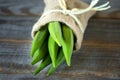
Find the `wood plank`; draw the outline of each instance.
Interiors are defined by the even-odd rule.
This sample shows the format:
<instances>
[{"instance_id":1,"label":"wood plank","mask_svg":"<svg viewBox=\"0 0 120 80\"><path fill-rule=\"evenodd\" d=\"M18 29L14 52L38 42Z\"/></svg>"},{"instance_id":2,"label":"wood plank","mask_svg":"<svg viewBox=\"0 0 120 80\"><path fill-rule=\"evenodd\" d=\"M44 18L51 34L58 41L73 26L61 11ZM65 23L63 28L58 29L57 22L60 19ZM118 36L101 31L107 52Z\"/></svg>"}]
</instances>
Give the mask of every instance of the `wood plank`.
<instances>
[{"instance_id":1,"label":"wood plank","mask_svg":"<svg viewBox=\"0 0 120 80\"><path fill-rule=\"evenodd\" d=\"M72 65L71 67L67 67L65 63L58 68L51 76L47 77L46 78L46 73L49 68L50 67L48 67L42 71L39 75L33 77L33 73L35 69L38 64L36 66L32 66L30 63L31 59L29 55L29 51L30 53L32 39L30 35L31 34L31 30L33 25L41 15L43 11L44 5L43 0L0 0L0 80L59 80L111 80L115 79L116 80L120 80L120 28L120 4L119 6L120 0L108 0L100 1L100 4L109 1L112 7L110 10L104 12L100 12L98 13L89 21L88 26L85 32L84 38L81 49L73 54L72 59ZM88 3L91 2L88 0L82 0Z\"/></svg>"},{"instance_id":2,"label":"wood plank","mask_svg":"<svg viewBox=\"0 0 120 80\"><path fill-rule=\"evenodd\" d=\"M0 38L2 38L4 41L4 39L7 35L7 39L13 39L11 38L18 39L31 39L31 35L30 37L32 27L34 23L35 23L38 18L34 17L7 17L9 16L5 17L2 17L0 16L2 22L1 22L0 26L1 30L0 28L0 35L1 33ZM85 38L90 37L88 36L92 37L88 39L90 40L91 39L97 38L95 39L100 41L105 39L109 40L109 42L115 41L113 42L119 42L119 39L115 39L119 37L120 37L120 35L118 34L120 31L120 26L119 28L120 22L119 24L120 20L110 19L111 20L107 19L91 19L89 22L89 27L88 25L86 32L89 34L85 34ZM114 35L115 38L111 40L111 39ZM15 37L19 35L22 35L18 37ZM97 35L93 35L96 33L97 33ZM101 37L99 36L102 35ZM112 35L111 33L112 31ZM24 32L24 36L23 34ZM113 26L115 27L112 27Z\"/></svg>"},{"instance_id":3,"label":"wood plank","mask_svg":"<svg viewBox=\"0 0 120 80\"><path fill-rule=\"evenodd\" d=\"M14 0L5 0L7 1L1 0L0 3L0 15L5 16L39 16L37 17L41 16L42 13L45 6L43 0L38 1L40 0L16 0L18 1ZM103 1L104 0L100 1L98 5L101 4L105 3L105 2L109 1L111 6L112 6L112 8L106 11L100 12L99 12L93 17L96 18L109 18L116 19L120 19L120 4L119 6L120 0L105 0ZM90 0L81 0L83 1L89 4L90 4Z\"/></svg>"},{"instance_id":4,"label":"wood plank","mask_svg":"<svg viewBox=\"0 0 120 80\"><path fill-rule=\"evenodd\" d=\"M62 79L66 79L77 80L82 79L84 80L89 79L91 80L96 79L100 80L103 79L107 80L114 79L120 79L120 54L120 31L119 24L120 26L119 20L101 19L91 19L88 25L88 27L85 33L84 39L82 45L82 49L81 47L80 51L74 53L72 59L72 65L71 67L67 67L66 64L61 65L50 77L46 77L46 75L45 75L48 68L47 68L41 72L38 76L34 77L32 74L34 70L36 67L30 65L31 58L29 56L29 52L31 48L31 38L29 34L30 34L31 30L31 24L34 23L35 17L31 17L32 21L31 20L27 22L27 25L24 23L24 17L19 18L19 17L15 18L19 20L14 20L14 19L10 21L8 18L5 23L1 24L0 25L0 34L2 33L2 35L0 35L0 74L1 79L3 79L5 78L6 80L10 78L14 80L19 80L17 79L25 80L29 79L33 80L36 79L40 79L44 78L46 80L57 80L58 78ZM25 20L29 20L31 18L26 18ZM15 24L13 24L13 22L17 23ZM6 24L8 25L10 26L6 26ZM14 25L16 26L14 27L13 25ZM18 26L21 25L23 26ZM18 35L19 32L19 37ZM23 35L26 34L28 35Z\"/></svg>"},{"instance_id":5,"label":"wood plank","mask_svg":"<svg viewBox=\"0 0 120 80\"><path fill-rule=\"evenodd\" d=\"M56 70L50 77L47 77L47 78L52 80L55 77L55 79L53 80L57 80L57 78L61 77L61 79L69 79L71 78L71 80L76 79L82 79L80 78L86 79L88 78L92 80L93 78L97 79L101 78L100 79L104 78L107 79L119 79L120 77L120 53L119 47L114 46L110 46L113 48L101 47L99 43L99 45L95 46L91 44L87 45L83 45L86 44L83 42L83 44L82 48L78 52L74 53L73 57L72 58L72 65L71 67L67 67L66 64L62 65L61 66L61 67ZM30 60L31 60L29 56L30 46L30 44L26 43L21 44L6 42L0 42L0 54L0 71L1 75L0 77L7 78L7 79L12 78L12 79L17 78L14 80L20 79L18 78L29 79L34 79L34 76L32 74L35 68L36 67L31 66L30 64ZM43 70L39 75L35 77L35 79L38 78L43 78L46 80L45 75L46 74L46 70ZM9 76L4 76L7 75ZM69 77L70 75L71 77ZM51 78L52 76L52 79Z\"/></svg>"}]
</instances>

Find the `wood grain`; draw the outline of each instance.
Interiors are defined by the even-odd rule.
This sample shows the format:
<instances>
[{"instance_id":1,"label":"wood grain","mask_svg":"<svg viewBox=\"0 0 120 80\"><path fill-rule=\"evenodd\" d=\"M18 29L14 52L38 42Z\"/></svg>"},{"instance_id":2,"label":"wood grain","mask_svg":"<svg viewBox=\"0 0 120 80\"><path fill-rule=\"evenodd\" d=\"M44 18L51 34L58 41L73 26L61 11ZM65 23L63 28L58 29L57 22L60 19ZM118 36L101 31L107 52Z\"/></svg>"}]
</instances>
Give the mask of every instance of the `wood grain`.
<instances>
[{"instance_id":1,"label":"wood grain","mask_svg":"<svg viewBox=\"0 0 120 80\"><path fill-rule=\"evenodd\" d=\"M114 80L112 79L119 80L120 78L120 13L120 9L119 0L109 0L111 3L112 7L113 8L109 10L104 12L100 12L95 15L89 22L86 30L85 33L81 49L73 54L72 59L72 65L71 67L67 67L65 63L58 68L51 76L47 77L46 73L49 68L49 66L38 75L37 76L33 76L33 71L35 70L36 66L32 66L30 63L31 59L29 55L29 51L30 53L32 39L30 33L31 35L31 30L33 25L37 20L42 13L44 6L43 0L0 0L0 80ZM107 0L103 1L100 1L100 4L107 1ZM83 0L88 3L91 1L87 0Z\"/></svg>"},{"instance_id":2,"label":"wood grain","mask_svg":"<svg viewBox=\"0 0 120 80\"><path fill-rule=\"evenodd\" d=\"M40 16L42 13L45 6L43 0L36 1L30 0L24 0L26 1L22 0L23 1L19 0L15 1L17 0L5 0L7 1L1 0L0 3L0 15L5 16ZM111 6L112 6L111 9L110 9L106 11L97 13L94 17L95 18L107 18L120 19L120 9L119 0L101 0L98 5L102 4L108 1L109 1ZM80 0L85 2L89 4L90 4L90 1L88 0Z\"/></svg>"}]
</instances>

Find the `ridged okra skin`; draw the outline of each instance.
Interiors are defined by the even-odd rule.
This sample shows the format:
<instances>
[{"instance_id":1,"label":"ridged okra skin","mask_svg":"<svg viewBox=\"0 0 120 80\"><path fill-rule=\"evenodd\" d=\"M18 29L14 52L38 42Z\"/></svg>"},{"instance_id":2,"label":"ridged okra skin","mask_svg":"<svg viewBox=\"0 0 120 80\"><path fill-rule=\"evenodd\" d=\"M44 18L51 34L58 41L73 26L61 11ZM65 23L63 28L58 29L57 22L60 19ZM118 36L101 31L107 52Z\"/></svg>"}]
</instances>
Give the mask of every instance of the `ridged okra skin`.
<instances>
[{"instance_id":1,"label":"ridged okra skin","mask_svg":"<svg viewBox=\"0 0 120 80\"><path fill-rule=\"evenodd\" d=\"M39 62L40 62L38 67L37 68L34 73L34 75L36 75L42 70L46 67L51 64L51 66L49 70L47 75L49 75L65 61L66 61L67 65L70 66L71 64L71 58L73 50L74 42L74 38L73 31L67 26L66 25L59 22L53 21L55 22L50 22L47 26L47 27L40 29L36 34L34 39L32 43L32 48L31 53L32 59L33 57L31 64L34 65Z\"/></svg>"}]
</instances>

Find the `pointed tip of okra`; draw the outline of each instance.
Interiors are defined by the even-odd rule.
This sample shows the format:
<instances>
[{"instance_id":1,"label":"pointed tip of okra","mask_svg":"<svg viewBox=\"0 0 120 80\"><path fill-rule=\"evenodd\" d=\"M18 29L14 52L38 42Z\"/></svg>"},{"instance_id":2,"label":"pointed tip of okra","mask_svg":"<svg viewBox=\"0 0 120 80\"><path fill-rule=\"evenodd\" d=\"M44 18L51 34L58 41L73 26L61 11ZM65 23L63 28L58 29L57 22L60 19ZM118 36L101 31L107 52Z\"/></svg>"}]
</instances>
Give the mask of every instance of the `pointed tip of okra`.
<instances>
[{"instance_id":1,"label":"pointed tip of okra","mask_svg":"<svg viewBox=\"0 0 120 80\"><path fill-rule=\"evenodd\" d=\"M36 76L38 73L33 72L35 73L32 75Z\"/></svg>"},{"instance_id":2,"label":"pointed tip of okra","mask_svg":"<svg viewBox=\"0 0 120 80\"><path fill-rule=\"evenodd\" d=\"M47 76L50 76L49 72L48 74L47 72Z\"/></svg>"},{"instance_id":3,"label":"pointed tip of okra","mask_svg":"<svg viewBox=\"0 0 120 80\"><path fill-rule=\"evenodd\" d=\"M52 74L47 73L47 76L50 76Z\"/></svg>"},{"instance_id":4,"label":"pointed tip of okra","mask_svg":"<svg viewBox=\"0 0 120 80\"><path fill-rule=\"evenodd\" d=\"M35 77L38 73L38 71L35 70L33 74Z\"/></svg>"},{"instance_id":5,"label":"pointed tip of okra","mask_svg":"<svg viewBox=\"0 0 120 80\"><path fill-rule=\"evenodd\" d=\"M71 59L70 58L66 58L66 62L68 66L71 66Z\"/></svg>"},{"instance_id":6,"label":"pointed tip of okra","mask_svg":"<svg viewBox=\"0 0 120 80\"><path fill-rule=\"evenodd\" d=\"M68 64L67 62L67 64L70 68L71 64L70 63Z\"/></svg>"},{"instance_id":7,"label":"pointed tip of okra","mask_svg":"<svg viewBox=\"0 0 120 80\"><path fill-rule=\"evenodd\" d=\"M34 76L35 76L43 69L41 68L37 68L34 72Z\"/></svg>"},{"instance_id":8,"label":"pointed tip of okra","mask_svg":"<svg viewBox=\"0 0 120 80\"><path fill-rule=\"evenodd\" d=\"M59 47L61 47L62 46L62 42L57 40L55 40ZM53 39L54 39L54 38L53 37Z\"/></svg>"},{"instance_id":9,"label":"pointed tip of okra","mask_svg":"<svg viewBox=\"0 0 120 80\"><path fill-rule=\"evenodd\" d=\"M56 63L54 61L52 64L54 68L56 67Z\"/></svg>"},{"instance_id":10,"label":"pointed tip of okra","mask_svg":"<svg viewBox=\"0 0 120 80\"><path fill-rule=\"evenodd\" d=\"M61 47L62 46L59 42L58 46Z\"/></svg>"},{"instance_id":11,"label":"pointed tip of okra","mask_svg":"<svg viewBox=\"0 0 120 80\"><path fill-rule=\"evenodd\" d=\"M31 62L31 65L34 65L35 63L35 61L33 59Z\"/></svg>"},{"instance_id":12,"label":"pointed tip of okra","mask_svg":"<svg viewBox=\"0 0 120 80\"><path fill-rule=\"evenodd\" d=\"M49 70L47 74L47 76L50 76L56 68L52 67L54 66L52 65Z\"/></svg>"},{"instance_id":13,"label":"pointed tip of okra","mask_svg":"<svg viewBox=\"0 0 120 80\"><path fill-rule=\"evenodd\" d=\"M36 71L32 74L35 76L40 72Z\"/></svg>"},{"instance_id":14,"label":"pointed tip of okra","mask_svg":"<svg viewBox=\"0 0 120 80\"><path fill-rule=\"evenodd\" d=\"M55 58L51 58L52 62L52 65L55 69L56 65L56 59Z\"/></svg>"},{"instance_id":15,"label":"pointed tip of okra","mask_svg":"<svg viewBox=\"0 0 120 80\"><path fill-rule=\"evenodd\" d=\"M52 73L50 70L47 74L47 76L50 76Z\"/></svg>"}]
</instances>

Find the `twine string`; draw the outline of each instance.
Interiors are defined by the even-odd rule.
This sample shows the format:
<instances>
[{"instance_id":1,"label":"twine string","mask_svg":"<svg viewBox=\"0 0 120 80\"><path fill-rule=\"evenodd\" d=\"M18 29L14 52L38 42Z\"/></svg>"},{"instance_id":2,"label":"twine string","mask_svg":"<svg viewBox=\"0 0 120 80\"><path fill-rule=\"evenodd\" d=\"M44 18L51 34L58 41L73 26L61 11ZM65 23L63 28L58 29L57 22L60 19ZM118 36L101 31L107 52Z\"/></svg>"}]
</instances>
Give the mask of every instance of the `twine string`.
<instances>
[{"instance_id":1,"label":"twine string","mask_svg":"<svg viewBox=\"0 0 120 80\"><path fill-rule=\"evenodd\" d=\"M44 16L49 14L52 13L60 12L66 15L68 15L72 17L78 25L80 28L82 33L84 33L84 28L83 30L82 24L76 16L77 15L79 15L85 13L89 11L101 11L106 10L112 7L109 5L109 2L106 2L106 3L96 7L93 7L100 1L98 0L92 0L88 8L84 9L79 9L75 8L71 9L72 10L67 9L67 6L65 0L58 0L59 4L59 5L61 9L57 9L48 11L43 14L40 19L41 21L41 18L45 17ZM39 21L38 20L38 22L39 22Z\"/></svg>"}]
</instances>

